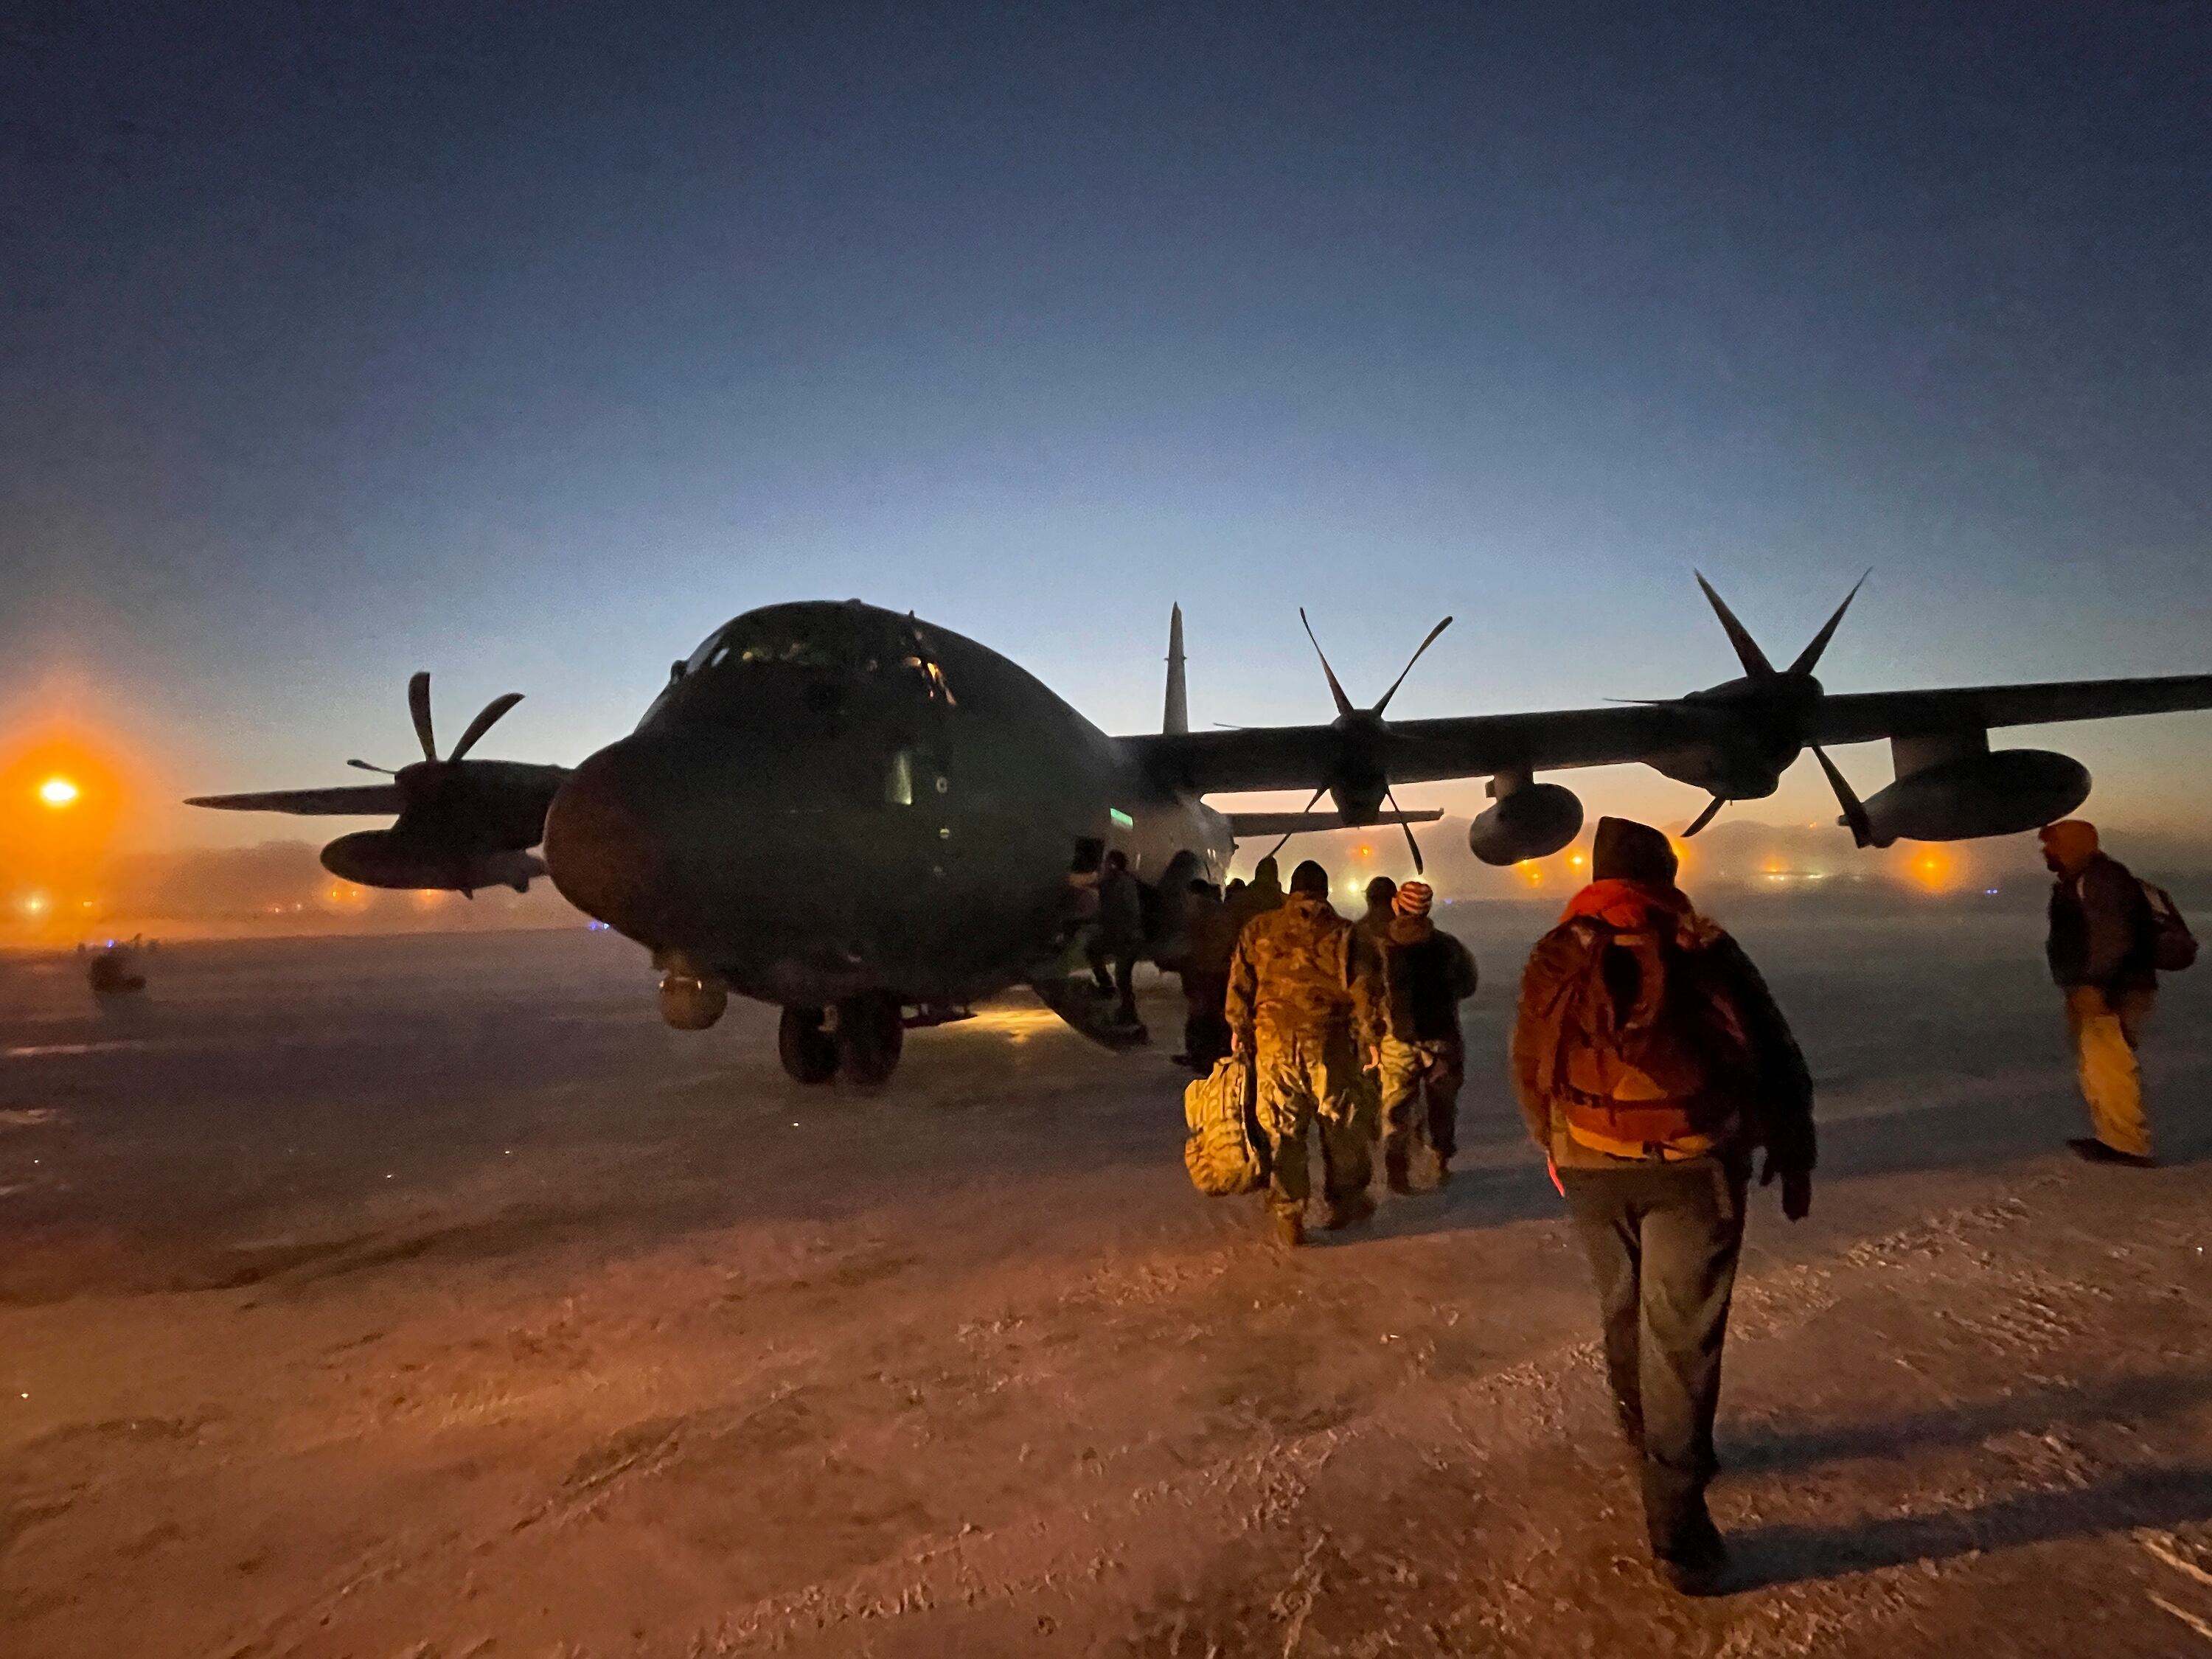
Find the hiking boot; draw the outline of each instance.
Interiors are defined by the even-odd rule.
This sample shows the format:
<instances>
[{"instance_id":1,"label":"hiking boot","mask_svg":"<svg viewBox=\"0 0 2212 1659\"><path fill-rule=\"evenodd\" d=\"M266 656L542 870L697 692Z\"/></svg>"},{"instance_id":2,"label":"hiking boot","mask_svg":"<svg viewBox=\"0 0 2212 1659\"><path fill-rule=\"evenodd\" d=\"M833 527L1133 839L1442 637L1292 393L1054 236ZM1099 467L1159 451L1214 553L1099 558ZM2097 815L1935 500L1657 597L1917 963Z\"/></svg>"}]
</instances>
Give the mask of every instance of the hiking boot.
<instances>
[{"instance_id":1,"label":"hiking boot","mask_svg":"<svg viewBox=\"0 0 2212 1659\"><path fill-rule=\"evenodd\" d=\"M1275 1243L1283 1249L1293 1249L1304 1247L1307 1242L1303 1218L1293 1212L1276 1212L1272 1218L1273 1233Z\"/></svg>"},{"instance_id":2,"label":"hiking boot","mask_svg":"<svg viewBox=\"0 0 2212 1659\"><path fill-rule=\"evenodd\" d=\"M1655 1558L1655 1571L1664 1584L1679 1595L1693 1599L1718 1595L1725 1591L1729 1561L1723 1547L1711 1556L1685 1561L1668 1558Z\"/></svg>"},{"instance_id":3,"label":"hiking boot","mask_svg":"<svg viewBox=\"0 0 2212 1659\"><path fill-rule=\"evenodd\" d=\"M2158 1167L2156 1160L2151 1157L2123 1152L2094 1137L2069 1139L2067 1146L2086 1162L2112 1164L2141 1169L2153 1169Z\"/></svg>"},{"instance_id":4,"label":"hiking boot","mask_svg":"<svg viewBox=\"0 0 2212 1659\"><path fill-rule=\"evenodd\" d=\"M1654 1556L1655 1572L1668 1588L1685 1596L1701 1597L1720 1594L1724 1589L1729 1562L1725 1545L1717 1528L1707 1521L1699 1534L1677 1554Z\"/></svg>"},{"instance_id":5,"label":"hiking boot","mask_svg":"<svg viewBox=\"0 0 2212 1659\"><path fill-rule=\"evenodd\" d=\"M1376 1200L1364 1191L1346 1199L1330 1202L1323 1225L1328 1231L1340 1231L1372 1218L1376 1210Z\"/></svg>"}]
</instances>

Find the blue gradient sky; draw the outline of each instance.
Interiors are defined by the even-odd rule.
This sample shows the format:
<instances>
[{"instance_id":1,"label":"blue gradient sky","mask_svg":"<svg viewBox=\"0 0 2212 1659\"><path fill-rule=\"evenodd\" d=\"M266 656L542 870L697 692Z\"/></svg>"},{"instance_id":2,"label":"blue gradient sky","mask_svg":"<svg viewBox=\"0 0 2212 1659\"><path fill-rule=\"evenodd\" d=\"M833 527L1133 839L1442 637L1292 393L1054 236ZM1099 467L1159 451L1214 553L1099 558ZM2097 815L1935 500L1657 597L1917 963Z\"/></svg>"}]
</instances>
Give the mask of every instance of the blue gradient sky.
<instances>
[{"instance_id":1,"label":"blue gradient sky","mask_svg":"<svg viewBox=\"0 0 2212 1659\"><path fill-rule=\"evenodd\" d=\"M678 655L731 613L789 597L863 595L1004 647L1110 730L1154 726L1168 603L1186 605L1200 720L1318 720L1328 706L1294 612L1304 602L1354 695L1379 693L1436 613L1460 617L1395 705L1406 715L1563 706L1684 690L1734 672L1688 574L1705 568L1777 656L1792 653L1864 567L1877 572L1825 666L1836 689L2211 669L2212 25L2198 7L696 7L513 6L95 7L18 28L0 56L4 349L0 351L0 709L78 699L161 762L179 790L342 781L343 757L406 757L405 674L433 668L447 738L495 691L528 693L486 752L569 761L629 727ZM2212 715L2052 733L2100 773L2099 813L2147 825L2212 818ZM1692 792L1628 772L1594 780L1594 805L1686 817ZM259 840L281 820L149 814L149 839ZM1807 765L1768 816L1832 815ZM1841 756L1863 787L1887 780L1886 756ZM1417 796L1463 809L1478 785Z\"/></svg>"}]
</instances>

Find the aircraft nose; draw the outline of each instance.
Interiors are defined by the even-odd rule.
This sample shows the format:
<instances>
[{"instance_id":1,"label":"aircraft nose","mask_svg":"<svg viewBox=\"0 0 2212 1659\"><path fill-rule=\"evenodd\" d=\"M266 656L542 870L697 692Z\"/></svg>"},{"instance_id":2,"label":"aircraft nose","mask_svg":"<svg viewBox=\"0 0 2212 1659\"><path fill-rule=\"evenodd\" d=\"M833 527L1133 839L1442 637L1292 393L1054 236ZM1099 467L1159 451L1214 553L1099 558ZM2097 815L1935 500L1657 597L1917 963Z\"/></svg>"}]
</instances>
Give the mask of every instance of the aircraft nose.
<instances>
[{"instance_id":1,"label":"aircraft nose","mask_svg":"<svg viewBox=\"0 0 2212 1659\"><path fill-rule=\"evenodd\" d=\"M651 941L655 938L655 903L665 887L668 775L650 749L625 739L590 756L562 784L548 811L543 851L553 884L571 904L631 937Z\"/></svg>"}]
</instances>

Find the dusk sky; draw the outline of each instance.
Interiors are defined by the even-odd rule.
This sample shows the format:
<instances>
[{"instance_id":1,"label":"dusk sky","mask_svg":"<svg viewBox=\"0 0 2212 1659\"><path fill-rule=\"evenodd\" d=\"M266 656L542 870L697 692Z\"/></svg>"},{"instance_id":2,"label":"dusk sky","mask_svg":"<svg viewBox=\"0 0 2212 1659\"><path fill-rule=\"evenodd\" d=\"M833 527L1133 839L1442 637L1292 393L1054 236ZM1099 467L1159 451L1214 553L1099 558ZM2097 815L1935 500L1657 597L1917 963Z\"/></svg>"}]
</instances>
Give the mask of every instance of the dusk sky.
<instances>
[{"instance_id":1,"label":"dusk sky","mask_svg":"<svg viewBox=\"0 0 2212 1659\"><path fill-rule=\"evenodd\" d=\"M1868 566L1876 573L1822 667L1832 690L2212 670L2212 10L2197 5L1785 6L49 6L0 33L0 713L20 723L68 703L181 793L348 781L344 757L410 758L404 678L430 668L447 740L496 691L528 694L481 753L572 762L633 725L670 664L728 616L782 599L863 596L1005 649L1109 731L1155 727L1169 604L1185 606L1199 721L1320 720L1328 698L1296 617L1303 602L1354 696L1378 695L1437 615L1459 618L1394 705L1405 716L1562 707L1674 693L1736 672L1690 574L1702 568L1784 661ZM2146 827L2212 820L2212 714L2015 736L2074 751L2100 775L2093 814ZM144 837L252 842L311 828L148 805ZM1591 805L1686 818L1700 797L1644 772L1591 778ZM1834 816L1809 761L1759 816ZM1888 779L1886 752L1838 752L1865 792ZM1474 805L1474 784L1407 792L1407 804Z\"/></svg>"}]
</instances>

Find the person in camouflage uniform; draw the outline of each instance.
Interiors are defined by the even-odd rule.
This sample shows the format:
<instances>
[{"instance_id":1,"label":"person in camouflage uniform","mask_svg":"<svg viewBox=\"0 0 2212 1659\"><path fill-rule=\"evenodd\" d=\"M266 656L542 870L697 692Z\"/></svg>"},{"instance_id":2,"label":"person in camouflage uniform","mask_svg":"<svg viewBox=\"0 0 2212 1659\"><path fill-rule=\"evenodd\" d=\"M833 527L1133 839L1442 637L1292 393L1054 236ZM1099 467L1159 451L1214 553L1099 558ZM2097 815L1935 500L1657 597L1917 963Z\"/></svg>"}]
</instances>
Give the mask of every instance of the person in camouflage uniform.
<instances>
[{"instance_id":1,"label":"person in camouflage uniform","mask_svg":"<svg viewBox=\"0 0 2212 1659\"><path fill-rule=\"evenodd\" d=\"M1231 963L1225 1010L1237 1052L1251 1058L1257 1077L1257 1115L1272 1148L1272 1179L1267 1200L1279 1242L1290 1248L1304 1243L1304 1216L1310 1192L1306 1143L1308 1125L1319 1118L1328 1228L1348 1226L1372 1214L1370 1144L1376 1104L1361 1065L1381 1036L1382 998L1374 958L1357 944L1352 927L1328 904L1327 871L1310 860L1294 871L1289 895L1281 907L1259 915L1243 927Z\"/></svg>"}]
</instances>

